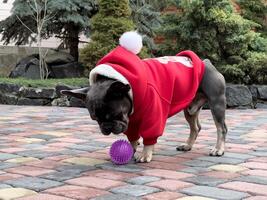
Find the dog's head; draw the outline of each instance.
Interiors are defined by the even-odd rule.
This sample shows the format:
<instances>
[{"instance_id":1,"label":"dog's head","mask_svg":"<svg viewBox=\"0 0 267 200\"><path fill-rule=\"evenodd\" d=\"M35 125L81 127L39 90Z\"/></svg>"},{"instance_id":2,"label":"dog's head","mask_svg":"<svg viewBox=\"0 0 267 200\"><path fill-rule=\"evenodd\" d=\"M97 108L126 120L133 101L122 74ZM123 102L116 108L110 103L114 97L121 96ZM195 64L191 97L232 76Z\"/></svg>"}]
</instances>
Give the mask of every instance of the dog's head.
<instances>
[{"instance_id":1,"label":"dog's head","mask_svg":"<svg viewBox=\"0 0 267 200\"><path fill-rule=\"evenodd\" d=\"M132 110L132 102L130 98L128 93L130 89L130 86L114 80L106 80L97 82L90 87L80 89L70 90L62 90L61 93L65 95L72 96L80 99L84 101L92 119L97 121L101 130L104 135L108 135L111 133L118 134L126 131L128 127L129 120L129 116Z\"/></svg>"}]
</instances>

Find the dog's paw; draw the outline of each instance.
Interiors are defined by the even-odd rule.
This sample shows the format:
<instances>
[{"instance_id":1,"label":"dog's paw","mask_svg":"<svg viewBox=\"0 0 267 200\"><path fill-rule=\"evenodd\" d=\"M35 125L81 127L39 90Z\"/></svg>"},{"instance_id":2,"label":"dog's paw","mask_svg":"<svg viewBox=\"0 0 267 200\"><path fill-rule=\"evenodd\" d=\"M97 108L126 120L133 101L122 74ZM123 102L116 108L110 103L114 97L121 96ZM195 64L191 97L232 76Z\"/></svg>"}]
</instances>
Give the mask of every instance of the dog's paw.
<instances>
[{"instance_id":1,"label":"dog's paw","mask_svg":"<svg viewBox=\"0 0 267 200\"><path fill-rule=\"evenodd\" d=\"M142 153L135 155L135 161L138 162L142 163L146 162L150 162L152 160L153 154L154 145L148 145L150 146L145 146L142 152Z\"/></svg>"},{"instance_id":2,"label":"dog's paw","mask_svg":"<svg viewBox=\"0 0 267 200\"><path fill-rule=\"evenodd\" d=\"M193 146L191 146L187 144L183 144L185 145L181 145L176 148L177 151L190 151L192 147Z\"/></svg>"},{"instance_id":3,"label":"dog's paw","mask_svg":"<svg viewBox=\"0 0 267 200\"><path fill-rule=\"evenodd\" d=\"M212 156L220 156L224 155L224 149L220 149L214 148L210 151L209 155Z\"/></svg>"}]
</instances>

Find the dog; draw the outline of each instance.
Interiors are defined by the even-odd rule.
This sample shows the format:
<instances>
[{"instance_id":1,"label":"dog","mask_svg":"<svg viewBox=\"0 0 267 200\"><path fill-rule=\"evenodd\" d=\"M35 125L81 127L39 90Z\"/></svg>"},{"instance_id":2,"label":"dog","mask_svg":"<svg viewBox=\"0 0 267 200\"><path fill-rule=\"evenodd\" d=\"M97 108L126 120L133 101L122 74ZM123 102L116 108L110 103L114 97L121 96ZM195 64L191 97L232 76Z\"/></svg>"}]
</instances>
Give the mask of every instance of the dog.
<instances>
[{"instance_id":1,"label":"dog","mask_svg":"<svg viewBox=\"0 0 267 200\"><path fill-rule=\"evenodd\" d=\"M183 110L185 118L189 124L190 128L190 135L186 142L176 148L179 151L190 151L192 148L201 129L199 119L199 114L204 104L208 102L217 130L217 142L214 148L210 152L210 156L221 156L224 154L227 129L225 121L226 102L225 91L226 86L224 77L217 70L208 59L201 61L192 51L186 51L171 57L164 57L142 60L135 54L139 53L142 47L142 37L135 32L127 32L122 35L120 39L120 46L115 49L101 59L97 66L90 73L90 87L72 90L65 90L61 91L62 94L75 97L84 101L87 108L92 119L97 121L101 131L104 135L125 133L133 147L135 152L139 144L139 137L143 137L144 148L140 154L135 154L135 158L136 162L150 162L152 157L157 138L162 135L167 118ZM168 68L162 67L171 64ZM157 64L157 67L150 67ZM178 75L174 75L179 71Z\"/></svg>"}]
</instances>

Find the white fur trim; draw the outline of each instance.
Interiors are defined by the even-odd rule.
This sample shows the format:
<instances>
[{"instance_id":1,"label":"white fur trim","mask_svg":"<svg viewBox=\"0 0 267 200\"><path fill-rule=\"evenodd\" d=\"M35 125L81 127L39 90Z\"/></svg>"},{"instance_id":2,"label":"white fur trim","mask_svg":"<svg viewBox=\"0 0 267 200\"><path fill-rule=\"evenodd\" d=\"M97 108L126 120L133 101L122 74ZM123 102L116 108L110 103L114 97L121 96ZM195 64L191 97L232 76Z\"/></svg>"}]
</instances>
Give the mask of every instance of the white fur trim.
<instances>
[{"instance_id":1,"label":"white fur trim","mask_svg":"<svg viewBox=\"0 0 267 200\"><path fill-rule=\"evenodd\" d=\"M110 66L106 64L101 64L97 66L92 70L91 71L89 75L89 81L90 85L94 84L96 81L97 75L100 75L117 80L125 84L127 84L131 86L128 80L120 73ZM132 88L129 92L129 95L132 101L133 101L133 95ZM133 113L133 109L132 112L130 113Z\"/></svg>"},{"instance_id":2,"label":"white fur trim","mask_svg":"<svg viewBox=\"0 0 267 200\"><path fill-rule=\"evenodd\" d=\"M131 32L126 32L121 36L119 40L119 44L126 49L130 51L135 54L138 54L141 50L143 45L142 42L142 36L138 34L138 33L134 31L129 31Z\"/></svg>"}]
</instances>

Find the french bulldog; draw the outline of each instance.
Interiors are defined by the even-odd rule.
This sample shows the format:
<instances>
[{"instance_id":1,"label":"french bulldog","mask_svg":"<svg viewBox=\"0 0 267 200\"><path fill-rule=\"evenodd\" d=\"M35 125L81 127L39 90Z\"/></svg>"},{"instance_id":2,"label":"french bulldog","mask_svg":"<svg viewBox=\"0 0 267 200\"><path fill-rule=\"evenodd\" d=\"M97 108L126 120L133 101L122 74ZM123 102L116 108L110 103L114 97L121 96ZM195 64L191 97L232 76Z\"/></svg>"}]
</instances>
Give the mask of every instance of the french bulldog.
<instances>
[{"instance_id":1,"label":"french bulldog","mask_svg":"<svg viewBox=\"0 0 267 200\"><path fill-rule=\"evenodd\" d=\"M104 135L117 134L123 133L128 129L129 117L131 115L133 104L132 100L129 95L130 86L114 79L99 75L95 83L89 87L72 90L61 90L62 94L75 97L84 101L92 119L97 121L101 131ZM185 144L177 147L177 151L190 151L201 129L201 126L198 118L202 107L206 102L208 102L217 130L217 142L214 148L210 152L210 156L221 156L224 154L226 133L227 133L227 127L225 123L226 98L225 95L225 81L223 76L216 69L207 58L206 60L202 61L205 63L205 71L197 93L194 99L188 107L184 111L185 118L189 124L190 130L190 134L188 139ZM151 162L154 148L154 145L145 145L143 151L140 155L134 155L137 162ZM130 141L135 151L139 145L139 141Z\"/></svg>"},{"instance_id":2,"label":"french bulldog","mask_svg":"<svg viewBox=\"0 0 267 200\"><path fill-rule=\"evenodd\" d=\"M145 77L150 75L143 72L136 77L134 73L144 69L137 68L137 70L134 69L129 76L135 80L131 82L120 74L115 76L109 76L110 65L107 68L105 63L111 63L110 57L118 59L121 55L123 60L114 62L114 69L119 65L131 65L132 60L140 59L127 52L120 47L103 59L99 64L105 64L104 69L100 68L101 73L95 74L91 72L90 77L90 87L72 90L61 90L62 94L78 98L84 101L87 108L92 119L98 122L101 132L105 135L125 133L130 130L130 132L139 131L143 131L134 123L132 123L134 114L138 111L144 125L155 126L154 130L159 136L163 133L163 129L166 122L167 118L177 113L170 110L165 111L165 107L160 112L156 111L161 105L158 100L153 107L153 99L149 103L142 105L142 92L140 92L132 86L137 83L139 87L151 87L150 90L156 94L162 88L163 93L169 88L164 86L165 82L161 82L163 77L166 76L170 82L176 83L170 77L172 75L165 74L161 76L153 74L154 82L154 86L159 81L159 88L152 87L150 82L148 86L143 84L141 76ZM190 135L186 142L176 148L179 151L190 151L192 148L201 129L199 119L199 114L204 104L208 102L217 130L217 142L215 146L210 152L210 156L223 156L225 148L225 140L227 132L227 128L225 121L226 102L225 91L226 84L223 75L217 71L217 70L208 59L202 61L198 58L205 68L194 92L190 87L188 91L193 93L193 99L188 103L184 105L183 109L185 118L189 124L190 130ZM144 140L144 146L143 150L140 154L136 153L134 158L138 162L150 162L152 157L157 138L152 140L148 134L145 139L141 134ZM136 152L139 143L139 135L135 136L130 136L126 134ZM182 61L176 58L171 58L170 62L183 62L183 64L189 66L188 71L192 69L190 64L191 60L186 60L183 56ZM175 86L170 98L180 98L183 92L183 88L179 91ZM149 119L149 115L159 112L159 117L164 119L155 123ZM163 57L152 61L153 63L158 62L165 64L170 61ZM141 102L137 107L135 103L136 98L140 98ZM160 101L164 101L165 105L167 101L166 98L160 97ZM161 117L161 114L165 112L168 113ZM143 64L139 60L136 63ZM167 73L165 69L163 73ZM150 132L146 130L146 134ZM174 67L172 70L176 70Z\"/></svg>"}]
</instances>

